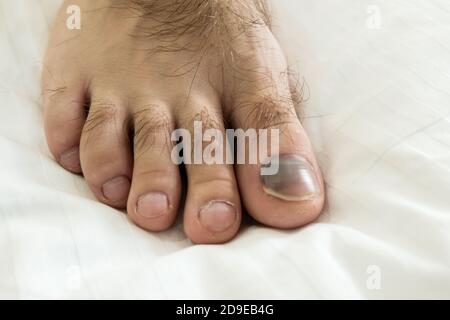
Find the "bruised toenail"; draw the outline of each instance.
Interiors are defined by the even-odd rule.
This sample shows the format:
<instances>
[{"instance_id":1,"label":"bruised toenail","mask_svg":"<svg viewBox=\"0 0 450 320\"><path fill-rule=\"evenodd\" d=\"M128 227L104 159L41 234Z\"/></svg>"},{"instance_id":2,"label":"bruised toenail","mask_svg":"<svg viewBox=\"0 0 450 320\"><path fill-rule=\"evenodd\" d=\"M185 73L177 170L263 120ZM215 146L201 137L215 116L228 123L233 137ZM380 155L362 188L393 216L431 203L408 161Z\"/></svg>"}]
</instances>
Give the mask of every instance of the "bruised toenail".
<instances>
[{"instance_id":1,"label":"bruised toenail","mask_svg":"<svg viewBox=\"0 0 450 320\"><path fill-rule=\"evenodd\" d=\"M127 177L119 176L105 183L102 188L102 191L105 198L110 201L117 202L126 199L128 195L130 187L130 181Z\"/></svg>"},{"instance_id":2,"label":"bruised toenail","mask_svg":"<svg viewBox=\"0 0 450 320\"><path fill-rule=\"evenodd\" d=\"M237 216L236 211L234 205L228 202L224 201L212 201L200 209L199 214L199 219L202 225L206 228L213 232L222 232L226 230L232 226L235 222Z\"/></svg>"},{"instance_id":3,"label":"bruised toenail","mask_svg":"<svg viewBox=\"0 0 450 320\"><path fill-rule=\"evenodd\" d=\"M59 160L62 166L67 169L71 171L78 172L81 168L80 162L79 147L77 146L66 151L61 154Z\"/></svg>"},{"instance_id":4,"label":"bruised toenail","mask_svg":"<svg viewBox=\"0 0 450 320\"><path fill-rule=\"evenodd\" d=\"M165 194L157 192L152 192L141 196L138 200L136 209L136 213L145 218L156 218L164 215L168 213L169 206L169 202L167 197Z\"/></svg>"},{"instance_id":5,"label":"bruised toenail","mask_svg":"<svg viewBox=\"0 0 450 320\"><path fill-rule=\"evenodd\" d=\"M263 184L263 188L266 193L277 198L288 201L301 201L315 198L320 192L320 186L313 166L303 157L299 155L292 155L288 154L277 157L273 157L270 162L262 166L267 168L273 166L273 165L278 166L278 171L272 175L261 175Z\"/></svg>"}]
</instances>

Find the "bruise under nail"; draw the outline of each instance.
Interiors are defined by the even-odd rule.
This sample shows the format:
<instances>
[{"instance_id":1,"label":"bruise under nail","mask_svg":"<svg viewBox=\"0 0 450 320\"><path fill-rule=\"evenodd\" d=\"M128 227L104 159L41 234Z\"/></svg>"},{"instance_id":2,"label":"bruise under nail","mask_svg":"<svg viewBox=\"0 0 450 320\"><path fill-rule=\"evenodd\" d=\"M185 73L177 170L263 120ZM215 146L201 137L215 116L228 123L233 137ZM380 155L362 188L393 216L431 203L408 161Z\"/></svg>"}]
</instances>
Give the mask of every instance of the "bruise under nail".
<instances>
[{"instance_id":1,"label":"bruise under nail","mask_svg":"<svg viewBox=\"0 0 450 320\"><path fill-rule=\"evenodd\" d=\"M277 198L288 201L302 201L315 198L320 192L320 187L313 167L304 157L297 155L281 155L278 160L279 168L278 172L274 175L262 175L263 188L266 193ZM264 166L270 166L276 159Z\"/></svg>"}]
</instances>

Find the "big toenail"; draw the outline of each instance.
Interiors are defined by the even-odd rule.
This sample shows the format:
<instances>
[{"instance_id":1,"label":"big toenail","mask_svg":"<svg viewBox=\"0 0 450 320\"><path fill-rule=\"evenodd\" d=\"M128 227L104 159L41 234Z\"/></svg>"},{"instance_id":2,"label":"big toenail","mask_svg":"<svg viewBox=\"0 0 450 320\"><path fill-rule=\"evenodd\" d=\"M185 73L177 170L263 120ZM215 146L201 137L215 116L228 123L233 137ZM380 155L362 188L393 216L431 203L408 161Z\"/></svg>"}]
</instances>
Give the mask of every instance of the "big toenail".
<instances>
[{"instance_id":1,"label":"big toenail","mask_svg":"<svg viewBox=\"0 0 450 320\"><path fill-rule=\"evenodd\" d=\"M64 152L60 155L60 162L63 167L71 171L79 171L80 169L80 163L79 148L80 147L76 146Z\"/></svg>"},{"instance_id":2,"label":"big toenail","mask_svg":"<svg viewBox=\"0 0 450 320\"><path fill-rule=\"evenodd\" d=\"M167 197L165 194L157 192L153 192L142 196L138 200L136 209L136 213L146 218L155 218L159 217L168 213L169 206L169 202Z\"/></svg>"},{"instance_id":3,"label":"big toenail","mask_svg":"<svg viewBox=\"0 0 450 320\"><path fill-rule=\"evenodd\" d=\"M199 220L203 226L211 231L216 232L222 232L226 230L232 226L235 222L237 216L235 207L231 203L224 201L212 201L200 209L199 214Z\"/></svg>"},{"instance_id":4,"label":"big toenail","mask_svg":"<svg viewBox=\"0 0 450 320\"><path fill-rule=\"evenodd\" d=\"M126 199L128 195L130 187L130 181L127 177L121 176L113 179L107 182L103 185L102 190L104 197L108 200L115 202L121 201Z\"/></svg>"},{"instance_id":5,"label":"big toenail","mask_svg":"<svg viewBox=\"0 0 450 320\"><path fill-rule=\"evenodd\" d=\"M261 175L263 184L263 188L266 193L277 198L288 201L301 201L315 198L320 192L320 188L315 171L311 164L303 157L298 155L282 155L278 157L273 157L268 164L263 165L263 167L278 166L278 172L272 175Z\"/></svg>"}]
</instances>

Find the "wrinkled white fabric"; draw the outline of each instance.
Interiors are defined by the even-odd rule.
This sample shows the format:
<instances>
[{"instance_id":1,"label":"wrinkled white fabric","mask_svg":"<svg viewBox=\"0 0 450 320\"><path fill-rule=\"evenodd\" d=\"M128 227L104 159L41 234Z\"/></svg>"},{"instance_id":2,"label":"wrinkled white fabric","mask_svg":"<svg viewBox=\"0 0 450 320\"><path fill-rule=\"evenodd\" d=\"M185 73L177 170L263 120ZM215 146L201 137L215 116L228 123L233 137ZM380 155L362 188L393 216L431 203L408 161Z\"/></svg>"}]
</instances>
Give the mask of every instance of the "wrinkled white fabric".
<instances>
[{"instance_id":1,"label":"wrinkled white fabric","mask_svg":"<svg viewBox=\"0 0 450 320\"><path fill-rule=\"evenodd\" d=\"M316 298L450 298L450 3L446 0L318 0L274 0L277 34L289 57L290 63L308 84L305 123L317 152L327 183L327 205L323 215L317 222L299 230L279 231L255 225L245 225L236 239L228 244L217 246L194 246L185 238L180 224L170 231L159 234L146 233L133 225L124 214L95 201L82 178L70 174L58 166L50 156L43 133L39 88L39 77L49 27L60 0L0 0L0 298Z\"/></svg>"}]
</instances>

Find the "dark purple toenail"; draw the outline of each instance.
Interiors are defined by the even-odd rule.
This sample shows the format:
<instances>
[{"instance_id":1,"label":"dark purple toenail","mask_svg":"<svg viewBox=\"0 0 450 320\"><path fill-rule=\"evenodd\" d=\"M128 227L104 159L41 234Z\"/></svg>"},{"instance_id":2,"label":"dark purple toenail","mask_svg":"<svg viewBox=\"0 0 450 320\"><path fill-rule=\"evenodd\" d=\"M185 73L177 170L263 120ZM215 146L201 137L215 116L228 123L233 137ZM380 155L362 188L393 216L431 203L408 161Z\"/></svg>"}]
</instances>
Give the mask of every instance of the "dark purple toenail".
<instances>
[{"instance_id":1,"label":"dark purple toenail","mask_svg":"<svg viewBox=\"0 0 450 320\"><path fill-rule=\"evenodd\" d=\"M304 157L297 155L280 155L282 156L272 158L269 164L262 166L267 167L275 164L278 168L278 172L273 175L261 175L263 184L263 188L266 193L277 198L288 201L299 201L308 200L316 197L320 192L320 188L314 168Z\"/></svg>"}]
</instances>

